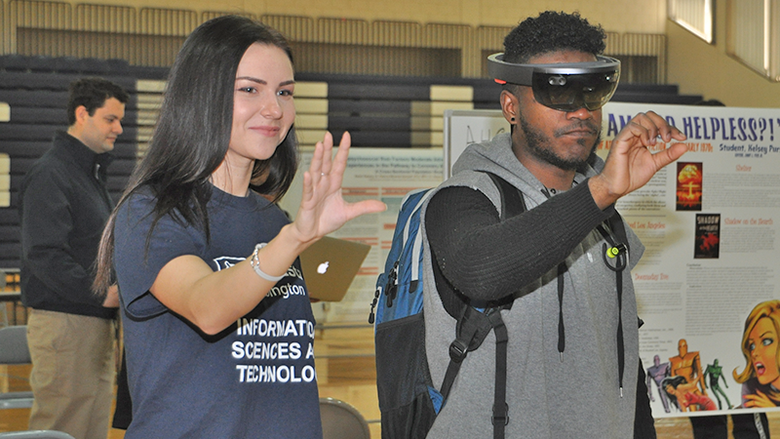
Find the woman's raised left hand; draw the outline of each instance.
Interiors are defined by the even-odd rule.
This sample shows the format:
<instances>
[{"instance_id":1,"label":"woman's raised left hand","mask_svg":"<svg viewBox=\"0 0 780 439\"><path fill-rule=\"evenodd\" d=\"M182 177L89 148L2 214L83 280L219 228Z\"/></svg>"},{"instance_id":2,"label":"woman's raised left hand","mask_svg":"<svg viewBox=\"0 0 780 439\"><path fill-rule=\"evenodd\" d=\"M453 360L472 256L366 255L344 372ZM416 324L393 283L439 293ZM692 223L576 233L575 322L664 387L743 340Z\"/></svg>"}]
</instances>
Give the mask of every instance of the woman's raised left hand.
<instances>
[{"instance_id":1,"label":"woman's raised left hand","mask_svg":"<svg viewBox=\"0 0 780 439\"><path fill-rule=\"evenodd\" d=\"M302 201L293 225L302 243L310 243L336 230L352 219L364 214L381 212L386 210L386 205L378 200L367 200L351 203L344 200L341 188L351 143L351 138L348 132L343 133L336 156L332 158L333 140L331 133L327 131L322 142L317 142L309 169L304 173L303 192Z\"/></svg>"}]
</instances>

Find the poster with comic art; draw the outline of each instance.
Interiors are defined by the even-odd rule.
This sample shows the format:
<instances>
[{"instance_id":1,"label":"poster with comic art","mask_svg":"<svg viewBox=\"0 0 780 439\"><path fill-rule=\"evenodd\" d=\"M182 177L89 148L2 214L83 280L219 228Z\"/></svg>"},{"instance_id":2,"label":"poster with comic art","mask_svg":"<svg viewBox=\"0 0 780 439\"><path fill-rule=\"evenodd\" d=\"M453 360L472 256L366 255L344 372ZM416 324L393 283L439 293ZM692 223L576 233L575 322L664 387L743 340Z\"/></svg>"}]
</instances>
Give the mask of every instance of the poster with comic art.
<instances>
[{"instance_id":1,"label":"poster with comic art","mask_svg":"<svg viewBox=\"0 0 780 439\"><path fill-rule=\"evenodd\" d=\"M599 146L600 154L606 156L614 136L634 114L651 109L685 132L688 151L680 160L658 173L647 186L619 200L617 207L648 249L632 274L637 293L639 315L646 322L640 330L640 354L648 375L648 388L655 417L694 416L718 413L777 410L780 402L780 243L777 239L780 222L780 109L761 109L609 103L603 110L603 140ZM669 146L659 141L654 150Z\"/></svg>"}]
</instances>

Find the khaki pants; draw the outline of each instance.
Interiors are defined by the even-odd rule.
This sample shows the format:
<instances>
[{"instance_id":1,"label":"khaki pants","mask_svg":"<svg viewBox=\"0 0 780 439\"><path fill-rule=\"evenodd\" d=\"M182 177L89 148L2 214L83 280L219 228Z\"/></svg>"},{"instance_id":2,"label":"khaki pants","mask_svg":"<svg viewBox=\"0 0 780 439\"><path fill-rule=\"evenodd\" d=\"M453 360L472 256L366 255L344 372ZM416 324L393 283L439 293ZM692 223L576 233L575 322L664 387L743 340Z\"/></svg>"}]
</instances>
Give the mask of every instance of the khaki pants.
<instances>
[{"instance_id":1,"label":"khaki pants","mask_svg":"<svg viewBox=\"0 0 780 439\"><path fill-rule=\"evenodd\" d=\"M114 322L106 319L33 309L28 317L28 340L33 366L30 378L30 383L34 396L29 425L30 430L45 429L63 431L78 439L107 439L115 371L114 348Z\"/></svg>"}]
</instances>

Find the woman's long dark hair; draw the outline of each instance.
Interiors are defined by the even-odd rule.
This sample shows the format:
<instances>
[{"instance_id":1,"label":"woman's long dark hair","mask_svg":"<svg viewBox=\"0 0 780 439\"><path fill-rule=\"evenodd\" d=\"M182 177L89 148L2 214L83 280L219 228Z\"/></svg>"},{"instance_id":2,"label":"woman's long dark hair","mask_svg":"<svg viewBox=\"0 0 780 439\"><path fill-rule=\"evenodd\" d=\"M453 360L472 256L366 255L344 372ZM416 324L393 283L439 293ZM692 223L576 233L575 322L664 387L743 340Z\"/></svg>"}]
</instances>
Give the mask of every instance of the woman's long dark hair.
<instances>
[{"instance_id":1,"label":"woman's long dark hair","mask_svg":"<svg viewBox=\"0 0 780 439\"><path fill-rule=\"evenodd\" d=\"M664 391L672 405L679 409L681 409L679 401L674 393L670 393L666 391L666 387L670 385L675 389L681 384L688 383L684 376L677 375L676 376L668 377L664 378L661 383L661 391Z\"/></svg>"},{"instance_id":2,"label":"woman's long dark hair","mask_svg":"<svg viewBox=\"0 0 780 439\"><path fill-rule=\"evenodd\" d=\"M147 153L130 178L128 187L106 225L98 253L95 289L98 293L104 293L112 282L112 259L114 248L114 227L117 209L133 194L141 188L149 188L156 197L152 229L163 216L172 215L176 221L203 228L208 240L210 236L206 206L211 196L210 176L223 161L228 150L231 134L235 80L238 65L249 46L257 42L281 48L293 62L292 53L286 40L278 31L245 17L229 15L210 20L197 27L182 45L170 72L158 121ZM265 161L255 160L250 187L274 200L281 198L289 187L297 170L298 158L294 126L271 157Z\"/></svg>"}]
</instances>

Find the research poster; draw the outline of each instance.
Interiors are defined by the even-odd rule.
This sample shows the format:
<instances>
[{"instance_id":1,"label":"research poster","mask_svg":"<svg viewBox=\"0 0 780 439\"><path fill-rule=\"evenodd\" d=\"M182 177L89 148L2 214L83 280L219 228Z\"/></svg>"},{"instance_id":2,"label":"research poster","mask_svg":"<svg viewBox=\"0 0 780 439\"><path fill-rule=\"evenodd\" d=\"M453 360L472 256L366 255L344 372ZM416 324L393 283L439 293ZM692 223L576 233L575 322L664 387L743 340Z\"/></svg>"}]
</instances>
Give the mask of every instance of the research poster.
<instances>
[{"instance_id":1,"label":"research poster","mask_svg":"<svg viewBox=\"0 0 780 439\"><path fill-rule=\"evenodd\" d=\"M780 319L780 251L777 237L780 224L780 110L695 106L671 106L611 103L603 110L603 140L599 151L606 154L615 135L635 113L651 108L686 134L688 151L682 158L657 174L649 184L618 201L618 209L646 246L645 254L632 274L637 292L639 313L645 324L640 330L640 354L647 372L653 411L656 417L711 414L715 411L776 409L780 402L780 365L778 354ZM660 141L654 149L659 150L668 146Z\"/></svg>"},{"instance_id":2,"label":"research poster","mask_svg":"<svg viewBox=\"0 0 780 439\"><path fill-rule=\"evenodd\" d=\"M384 270L385 259L391 244L396 220L404 195L414 189L437 186L442 180L442 149L376 148L352 148L350 153L342 187L342 193L345 201L352 202L368 199L378 199L387 204L388 208L385 212L363 216L351 221L330 236L370 244L371 249L343 300L339 302L317 303L313 305L318 322L332 324L367 324L368 316L378 274ZM303 170L308 169L311 158L311 152L302 154L300 169L292 186L280 204L291 215L295 214L300 203Z\"/></svg>"}]
</instances>

